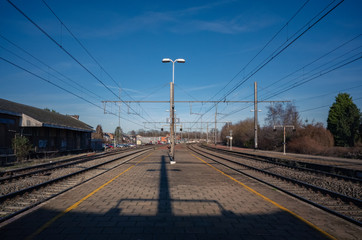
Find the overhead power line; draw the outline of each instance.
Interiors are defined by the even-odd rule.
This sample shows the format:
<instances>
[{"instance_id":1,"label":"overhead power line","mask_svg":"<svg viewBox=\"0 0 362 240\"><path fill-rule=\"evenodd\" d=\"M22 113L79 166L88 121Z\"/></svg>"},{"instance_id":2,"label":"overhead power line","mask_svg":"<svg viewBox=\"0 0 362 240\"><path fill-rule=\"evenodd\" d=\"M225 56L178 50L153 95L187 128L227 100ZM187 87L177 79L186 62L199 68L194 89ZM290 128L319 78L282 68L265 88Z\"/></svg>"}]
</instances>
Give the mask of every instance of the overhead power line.
<instances>
[{"instance_id":1,"label":"overhead power line","mask_svg":"<svg viewBox=\"0 0 362 240\"><path fill-rule=\"evenodd\" d=\"M28 55L33 58L40 63L58 74L72 83L78 86L79 87L77 87L73 85L72 87L76 89L93 98L95 95L98 99L102 99L102 97L92 91L81 85L74 80L66 76L52 67L45 63L41 60L30 53L16 44L0 34L1 39L2 38L9 43ZM68 83L56 76L47 71L42 69L34 64L18 55L11 51L5 48L2 49L4 49L12 54L34 66L39 69L45 72L46 72L64 83L71 86L72 85ZM93 94L94 96L91 96L89 93ZM88 93L84 92L87 91Z\"/></svg>"},{"instance_id":2,"label":"overhead power line","mask_svg":"<svg viewBox=\"0 0 362 240\"><path fill-rule=\"evenodd\" d=\"M116 85L120 88L121 88L120 86L113 78L103 67L88 50L80 41L70 30L63 22L55 13L46 2L47 1L43 0L42 1L45 5L52 13L58 20L61 24L61 25L65 27L65 28L71 35L76 41L83 49L93 60L101 69L101 70L105 72Z\"/></svg>"},{"instance_id":3,"label":"overhead power line","mask_svg":"<svg viewBox=\"0 0 362 240\"><path fill-rule=\"evenodd\" d=\"M315 79L327 74L338 69L348 65L352 63L361 59L362 57L362 52L361 52L348 59L346 59L338 63L339 65L336 64L329 69L325 69L324 71L320 71L320 72L313 75L309 78L297 83L293 84L293 85L288 87L285 89L280 91L269 97L265 98L265 100L274 97L292 89L300 86Z\"/></svg>"},{"instance_id":4,"label":"overhead power line","mask_svg":"<svg viewBox=\"0 0 362 240\"><path fill-rule=\"evenodd\" d=\"M43 0L42 1L45 5L58 20L61 24L61 25L65 27L65 28L71 35L81 47L91 58L100 68L103 72L105 72L108 77L119 87L117 88L121 88L120 84L116 81L115 80L109 73L96 59L90 52L82 43L72 32L57 15L50 7L46 2L47 1ZM132 100L134 100L134 99L131 95L127 94L129 93L123 89L122 92L123 92L129 96ZM141 105L139 105L146 114L151 118L149 114L143 109Z\"/></svg>"},{"instance_id":5,"label":"overhead power line","mask_svg":"<svg viewBox=\"0 0 362 240\"><path fill-rule=\"evenodd\" d=\"M20 13L30 22L36 27L54 43L69 56L75 61L85 70L100 83L110 92L118 99L121 101L124 101L116 94L101 80L87 68L76 58L60 44L53 38L43 29L38 25L29 17L19 8L13 3L9 0L6 0ZM128 104L128 107L138 115L136 111L130 106ZM148 121L147 119L140 115L139 116L146 121Z\"/></svg>"},{"instance_id":6,"label":"overhead power line","mask_svg":"<svg viewBox=\"0 0 362 240\"><path fill-rule=\"evenodd\" d=\"M24 68L12 62L11 61L0 56L0 59L28 73L29 74L34 76L56 87L78 98L102 110L103 110L103 108L79 95L74 93L51 81L40 76L35 73L31 72L31 71ZM132 120L121 117L123 119L133 123L140 126L144 126L140 124L133 121ZM118 117L119 116L114 113L110 112L107 113L114 115Z\"/></svg>"},{"instance_id":7,"label":"overhead power line","mask_svg":"<svg viewBox=\"0 0 362 240\"><path fill-rule=\"evenodd\" d=\"M300 111L298 112L300 113L304 112L311 111L323 108L329 107L332 105L330 104L326 105L325 105L313 108ZM360 97L358 98L352 100L357 100L362 99L362 97Z\"/></svg>"},{"instance_id":8,"label":"overhead power line","mask_svg":"<svg viewBox=\"0 0 362 240\"><path fill-rule=\"evenodd\" d=\"M87 93L83 91L83 90L71 85L62 79L61 79L53 74L42 69L36 65L24 58L18 55L10 50L7 49L0 45L0 48L6 51L27 63L40 70L41 71L42 71L57 79L65 84L66 84L76 89L77 90L86 94Z\"/></svg>"},{"instance_id":9,"label":"overhead power line","mask_svg":"<svg viewBox=\"0 0 362 240\"><path fill-rule=\"evenodd\" d=\"M307 26L308 26L305 30L288 43L286 46L282 47L284 44L281 45L282 48L279 51L275 52L270 56L260 65L253 71L250 73L248 77L241 81L236 85L226 94L222 97L220 101L228 96L237 89L244 83L248 80L263 68L274 59L284 51L296 41L312 28L324 18L340 5L344 0L342 0L334 6L319 18L314 22L311 25L309 21L302 29ZM317 15L319 15L323 12L321 12ZM302 30L300 29L298 32ZM325 10L324 8L323 11Z\"/></svg>"},{"instance_id":10,"label":"overhead power line","mask_svg":"<svg viewBox=\"0 0 362 240\"><path fill-rule=\"evenodd\" d=\"M275 81L264 88L259 92L261 92L280 82L297 73L298 72L303 70L315 63L321 60L339 49L340 49L348 44L362 36L362 34L358 34L358 35L347 41L338 46L326 53L316 59L305 65L296 70L289 74L276 81Z\"/></svg>"},{"instance_id":11,"label":"overhead power line","mask_svg":"<svg viewBox=\"0 0 362 240\"><path fill-rule=\"evenodd\" d=\"M338 89L337 91L334 91L322 94L323 95L318 95L316 96L303 98L298 100L298 102L302 102L308 100L324 97L332 94L343 92L354 89L361 88L362 86L362 84L360 84L358 85L342 89Z\"/></svg>"},{"instance_id":12,"label":"overhead power line","mask_svg":"<svg viewBox=\"0 0 362 240\"><path fill-rule=\"evenodd\" d=\"M117 98L119 98L120 97L116 94L96 76L86 67L76 58L69 52L60 44L53 38L44 30L38 25L29 17L20 9L13 3L9 0L7 0L12 6L37 28L62 50L75 61L85 70L100 83Z\"/></svg>"},{"instance_id":13,"label":"overhead power line","mask_svg":"<svg viewBox=\"0 0 362 240\"><path fill-rule=\"evenodd\" d=\"M341 4L344 0L341 0L324 14L323 13L326 9L328 9L333 2L328 4L325 8L316 15L294 34L292 35L295 36L298 32L299 34L291 40L289 39L278 47L273 53L273 54L268 57L252 71L243 79L232 88L218 100L220 102L236 90L248 80L252 77L257 73L269 63L272 61L294 43L307 32L315 26L323 19ZM206 111L202 114L204 115L207 113L217 105L217 103L216 103L212 106ZM323 14L323 15L313 22L313 20L317 18L317 17L322 14ZM200 116L197 121L202 117Z\"/></svg>"},{"instance_id":14,"label":"overhead power line","mask_svg":"<svg viewBox=\"0 0 362 240\"><path fill-rule=\"evenodd\" d=\"M355 48L321 65L311 70L307 73L305 73L301 76L295 77L296 78L290 80L286 83L283 84L283 87L279 87L278 89L280 89L277 91L281 91L285 89L295 85L301 82L306 81L304 80L313 76L318 75L322 72L334 67L337 65L345 62L348 61L353 58L360 55L362 53L358 53L328 67L318 72L316 72L319 68L320 69L323 67L327 66L337 60L343 57L344 57L354 51L361 48L362 46L359 46ZM271 93L271 95L274 95L276 93ZM303 78L302 79L298 81L297 80L301 78ZM291 76L291 74L290 74L286 76ZM285 79L286 77L284 77L281 79ZM313 72L315 72L317 73L312 74ZM293 81L297 81L296 82L293 83ZM269 97L265 97L263 98L267 98ZM290 85L286 85L289 84L290 82ZM310 76L307 75L310 74ZM268 88L270 86L269 84Z\"/></svg>"},{"instance_id":15,"label":"overhead power line","mask_svg":"<svg viewBox=\"0 0 362 240\"><path fill-rule=\"evenodd\" d=\"M339 63L339 65L334 65L332 69L328 69L323 72L322 71L299 83L289 87L286 89L280 91L269 97L262 99L266 100L274 97L280 95L280 94L290 90L299 86L322 76L336 70L352 63L361 59L362 57L362 53L360 53L356 55L355 54L354 58L349 58L348 60L344 60ZM225 115L221 119L237 113L243 110L250 108L253 105L249 105L241 109L237 110ZM327 105L319 107L305 110L301 111L302 112L310 111L316 109L323 108L330 105ZM362 85L358 85L353 88L361 87ZM350 89L350 88L344 90L340 90L340 91L344 91ZM356 100L359 99L358 97Z\"/></svg>"},{"instance_id":16,"label":"overhead power line","mask_svg":"<svg viewBox=\"0 0 362 240\"><path fill-rule=\"evenodd\" d=\"M285 27L287 27L292 20L296 17L307 4L310 0L308 0L304 2L304 3L296 12L283 26L279 31L274 34L274 35L263 47L245 66L229 81L226 85L213 96L208 100L210 100L217 96L220 92L221 92L235 79L250 65L252 61L254 61L257 56L271 43L282 31Z\"/></svg>"},{"instance_id":17,"label":"overhead power line","mask_svg":"<svg viewBox=\"0 0 362 240\"><path fill-rule=\"evenodd\" d=\"M0 60L1 59L6 62L28 73L50 84L74 96L83 100L96 107L101 108L101 107L86 99L64 88L60 86L59 85L52 82L47 79L44 78L32 72L31 71L24 68L0 56Z\"/></svg>"}]
</instances>

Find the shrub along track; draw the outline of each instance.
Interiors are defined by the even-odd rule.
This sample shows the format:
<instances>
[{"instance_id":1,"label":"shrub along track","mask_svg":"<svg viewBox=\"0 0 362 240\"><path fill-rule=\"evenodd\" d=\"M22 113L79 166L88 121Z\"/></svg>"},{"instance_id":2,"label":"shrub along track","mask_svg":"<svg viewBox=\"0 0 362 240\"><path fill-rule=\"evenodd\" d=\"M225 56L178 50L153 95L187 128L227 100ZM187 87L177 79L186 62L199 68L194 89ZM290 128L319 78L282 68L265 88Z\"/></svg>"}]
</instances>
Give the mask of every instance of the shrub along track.
<instances>
[{"instance_id":1,"label":"shrub along track","mask_svg":"<svg viewBox=\"0 0 362 240\"><path fill-rule=\"evenodd\" d=\"M362 187L361 180L357 179L352 179L348 177L334 175L332 176L328 173L302 168L286 166L272 162L268 162L259 158L248 155L247 157L227 152L221 152L214 148L207 149L192 145L188 149L208 159L218 163L230 169L264 183L299 199L347 220L357 225L362 226L362 203L361 199L362 191Z\"/></svg>"}]
</instances>

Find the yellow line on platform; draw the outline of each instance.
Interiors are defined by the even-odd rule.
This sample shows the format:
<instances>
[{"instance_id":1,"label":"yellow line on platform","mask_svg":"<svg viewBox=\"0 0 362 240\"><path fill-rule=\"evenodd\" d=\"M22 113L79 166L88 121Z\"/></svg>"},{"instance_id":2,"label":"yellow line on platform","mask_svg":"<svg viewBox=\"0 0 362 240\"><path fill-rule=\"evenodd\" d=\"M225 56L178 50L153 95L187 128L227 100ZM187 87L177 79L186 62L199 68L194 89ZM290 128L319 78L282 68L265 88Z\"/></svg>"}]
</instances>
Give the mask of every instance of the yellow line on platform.
<instances>
[{"instance_id":1,"label":"yellow line on platform","mask_svg":"<svg viewBox=\"0 0 362 240\"><path fill-rule=\"evenodd\" d=\"M125 173L131 169L136 166L143 161L153 153L150 153L145 157L137 162L137 163L131 166L110 180L93 191L65 210L57 215L47 222L36 231L30 235L25 239L29 240L32 239L35 237L51 225L57 220L63 216L67 213L76 208L83 202L92 196L97 192L112 182Z\"/></svg>"},{"instance_id":2,"label":"yellow line on platform","mask_svg":"<svg viewBox=\"0 0 362 240\"><path fill-rule=\"evenodd\" d=\"M191 153L192 157L193 156L218 172L234 181L242 186L247 190L251 192L260 197L266 201L274 205L280 209L287 212L298 219L310 226L327 237L335 240L336 238L331 235L315 225L297 214L290 210L284 207L265 196L241 182L227 174L215 167L208 163L204 160Z\"/></svg>"}]
</instances>

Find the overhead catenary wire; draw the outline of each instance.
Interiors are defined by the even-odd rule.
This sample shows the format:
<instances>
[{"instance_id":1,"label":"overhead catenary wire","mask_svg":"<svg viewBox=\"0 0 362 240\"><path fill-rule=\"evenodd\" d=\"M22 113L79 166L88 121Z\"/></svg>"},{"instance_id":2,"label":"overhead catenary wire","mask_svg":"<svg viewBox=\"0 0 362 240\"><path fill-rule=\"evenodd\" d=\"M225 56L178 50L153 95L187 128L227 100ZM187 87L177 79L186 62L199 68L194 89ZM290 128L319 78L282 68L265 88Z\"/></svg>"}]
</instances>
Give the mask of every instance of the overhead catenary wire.
<instances>
[{"instance_id":1,"label":"overhead catenary wire","mask_svg":"<svg viewBox=\"0 0 362 240\"><path fill-rule=\"evenodd\" d=\"M329 55L334 52L338 50L355 40L362 36L362 34L358 34L358 35L347 41L343 43L331 50L319 57L305 65L294 71L290 73L276 81L275 81L262 89L258 92L260 93L274 85L301 71L305 69L315 63L321 60ZM249 97L253 96L251 95L247 96Z\"/></svg>"},{"instance_id":2,"label":"overhead catenary wire","mask_svg":"<svg viewBox=\"0 0 362 240\"><path fill-rule=\"evenodd\" d=\"M334 91L326 93L319 95L316 96L303 98L298 100L298 102L302 102L308 100L312 100L312 99L324 97L329 95L341 92L343 92L353 89L361 88L362 86L362 84L360 84L358 85L342 89L338 89L337 91Z\"/></svg>"},{"instance_id":3,"label":"overhead catenary wire","mask_svg":"<svg viewBox=\"0 0 362 240\"><path fill-rule=\"evenodd\" d=\"M288 91L292 89L322 76L354 62L362 58L362 52L361 52L339 62L334 64L335 65L330 66L322 71L313 74L309 76L305 75L303 77L302 81L298 82L291 86L287 86L283 89L269 97L265 97L261 100L266 100L276 96L286 91ZM329 64L331 62L344 56L361 47L357 47L344 54L310 71L311 74L316 69L317 69ZM237 113L243 110L250 108L253 105L250 105L229 113L223 116L221 119ZM358 85L352 88L356 88L357 88L362 86L362 85ZM343 91L351 89L351 88L348 88L343 90L339 90L339 91ZM321 108L323 107L319 107L316 109Z\"/></svg>"},{"instance_id":4,"label":"overhead catenary wire","mask_svg":"<svg viewBox=\"0 0 362 240\"><path fill-rule=\"evenodd\" d=\"M82 48L92 59L110 78L119 88L121 88L120 86L113 78L103 67L95 58L90 52L82 43L70 30L64 22L63 22L46 2L47 1L43 0L42 1L45 5L57 19L61 24L61 25L65 27L65 28L71 35Z\"/></svg>"},{"instance_id":5,"label":"overhead catenary wire","mask_svg":"<svg viewBox=\"0 0 362 240\"><path fill-rule=\"evenodd\" d=\"M83 100L92 105L96 107L101 107L94 103L80 96L79 95L72 92L49 80L44 78L44 77L39 76L39 75L32 72L31 71L24 68L19 65L12 62L11 61L0 56L0 59L22 70L50 84L72 95Z\"/></svg>"},{"instance_id":6,"label":"overhead catenary wire","mask_svg":"<svg viewBox=\"0 0 362 240\"><path fill-rule=\"evenodd\" d=\"M329 107L332 105L330 104L326 105L325 105L313 108L307 109L300 111L298 112L300 113L304 112L311 111L323 108ZM353 100L357 101L355 100L359 100L362 99L362 97L357 98L353 99Z\"/></svg>"},{"instance_id":7,"label":"overhead catenary wire","mask_svg":"<svg viewBox=\"0 0 362 240\"><path fill-rule=\"evenodd\" d=\"M335 66L331 69L327 69L325 72L321 72L316 75L311 76L310 78L306 79L302 82L294 86L290 87L289 88L274 94L274 95L267 98L262 99L265 100L266 100L274 97L284 92L288 91L305 83L313 80L320 77L324 76L324 75L350 64L362 58L362 53L360 53L357 57L350 59L346 62L345 61L345 60L337 66L333 65ZM243 110L250 108L253 105L250 105L243 108L232 112L228 114L227 114L220 119L222 119L226 117L237 113Z\"/></svg>"},{"instance_id":8,"label":"overhead catenary wire","mask_svg":"<svg viewBox=\"0 0 362 240\"><path fill-rule=\"evenodd\" d=\"M81 88L79 88L73 85L73 86L64 80L45 70L44 70L38 66L33 63L22 57L10 50L5 48L4 47L0 45L0 49L1 48L13 55L36 68L51 76L56 79L57 79L63 83L70 86L83 93L93 98L95 98L96 97L92 96L86 92ZM50 65L49 68L51 68ZM80 87L82 87L81 85Z\"/></svg>"},{"instance_id":9,"label":"overhead catenary wire","mask_svg":"<svg viewBox=\"0 0 362 240\"><path fill-rule=\"evenodd\" d=\"M310 0L306 0L302 5L293 15L284 25L264 46L239 72L220 90L210 98L209 97L209 101L215 97L221 92L233 81L237 78L240 73L244 71L257 56L275 39L285 27L287 27L290 22L298 15L307 4L309 1ZM203 114L203 115L210 111L211 109L215 107L217 103L216 103ZM196 123L200 120L201 116L197 117L196 118L195 123Z\"/></svg>"},{"instance_id":10,"label":"overhead catenary wire","mask_svg":"<svg viewBox=\"0 0 362 240\"><path fill-rule=\"evenodd\" d=\"M329 69L325 69L323 73L322 71L320 72L315 74L308 79L304 80L289 87L285 89L280 91L269 97L264 99L265 100L276 96L280 94L302 85L317 78L329 73L343 67L361 59L362 57L362 51L361 53L354 55L354 56L339 63L339 65L334 65L333 68Z\"/></svg>"},{"instance_id":11,"label":"overhead catenary wire","mask_svg":"<svg viewBox=\"0 0 362 240\"><path fill-rule=\"evenodd\" d=\"M83 89L91 94L92 94L98 98L98 99L102 99L102 97L90 90L85 87L86 86L81 85L74 80L65 75L47 64L43 61L36 57L32 54L12 41L1 34L0 33L0 37L10 44L15 47L21 51L25 53L40 63L58 74L64 78L68 80L76 85L82 89Z\"/></svg>"},{"instance_id":12,"label":"overhead catenary wire","mask_svg":"<svg viewBox=\"0 0 362 240\"><path fill-rule=\"evenodd\" d=\"M138 106L137 108L136 104L131 104L131 105L139 114L143 114L143 113L139 111ZM226 112L227 111L234 110L234 106L229 107L231 108L227 108ZM232 97L233 98L235 98L235 94L232 94L228 96L228 99ZM219 111L223 109L223 106L219 106L218 105L218 109ZM98 78L99 77L103 80L104 78L100 75L97 74ZM121 96L124 101L125 99L123 98L125 98L124 94L121 95L123 96ZM118 95L117 90L115 90L111 87L113 91L115 91ZM88 65L84 63L86 63L87 62L83 62L84 65L88 67ZM70 52L73 54L77 57L77 55L78 54L72 53L72 51ZM203 111L200 112L204 112L205 108L206 110L207 108L206 109L204 105ZM58 39L54 36L56 35L51 35L56 39ZM149 111L151 110L149 108L145 108ZM244 88L246 84L244 84L243 88ZM211 105L207 105L208 108ZM196 109L194 110L196 110L198 106L194 108ZM210 113L212 113L213 110L212 109ZM64 31L64 26L63 28L63 33ZM235 92L239 93L239 91L234 92L237 93ZM56 8L53 10L57 10ZM39 21L38 24L40 24L41 25ZM77 58L79 59L81 60L81 58ZM105 83L108 81L104 81ZM46 28L43 29L47 30ZM134 94L131 95L135 96ZM15 1L14 1L15 3L17 2ZM72 27L72 25L69 26ZM278 61L279 60L275 61L278 62ZM108 80L107 77L106 80ZM147 95L145 94L144 94L142 95ZM29 14L31 13L30 11ZM70 48L68 49L71 50ZM90 69L92 70L91 67ZM250 84L250 79L249 82ZM224 106L228 106L226 105L225 105ZM51 3L50 1L49 3ZM29 16L31 16L30 14ZM64 20L66 20L65 18ZM82 39L81 37L80 39ZM85 43L87 42L83 42ZM88 44L84 44L86 45ZM260 47L262 47L261 45ZM97 56L96 54L95 56ZM97 73L96 71L95 73ZM56 82L55 80L54 82ZM243 107L242 105L241 107ZM20 6L21 8L21 5ZM249 84L248 85L249 87ZM236 106L235 107L236 109ZM126 109L127 111L127 108Z\"/></svg>"},{"instance_id":13,"label":"overhead catenary wire","mask_svg":"<svg viewBox=\"0 0 362 240\"><path fill-rule=\"evenodd\" d=\"M248 80L263 68L270 62L274 59L284 51L290 46L318 23L324 18L341 4L344 0L342 0L334 6L314 22L310 25L311 21L310 21L303 27L308 27L297 36L289 42L286 46L282 47L285 43L284 43L277 49L281 49L278 51L276 51L271 55L267 58L256 68L247 77L241 81L236 85L226 94L221 98L220 97L220 101L228 96L237 89ZM319 12L317 16L321 14L323 12ZM330 5L329 3L328 5L323 11ZM302 28L301 29L297 31L300 32Z\"/></svg>"},{"instance_id":14,"label":"overhead catenary wire","mask_svg":"<svg viewBox=\"0 0 362 240\"><path fill-rule=\"evenodd\" d=\"M347 62L355 57L357 57L361 55L361 52L342 60L341 61L322 70L313 74L312 76L312 73L319 69L328 65L341 58L358 49L362 47L362 46L359 46L341 55L311 70L307 73L304 73L303 75L290 80L286 83L285 82L284 87L277 91L282 91L292 86L299 84L300 82L304 82L306 78L314 76L319 74L323 71L327 71L329 69L327 68L332 68L339 64L344 63L342 62ZM302 79L293 83L293 81L300 79L301 77ZM264 99L268 99L271 97L265 97L264 95ZM271 93L271 95L275 96L275 93ZM307 76L307 74L311 74L311 76ZM286 85L289 83L290 83L290 85ZM305 82L306 83L310 81Z\"/></svg>"},{"instance_id":15,"label":"overhead catenary wire","mask_svg":"<svg viewBox=\"0 0 362 240\"><path fill-rule=\"evenodd\" d=\"M141 101L148 98L153 95L157 92L161 90L166 87L169 83L167 83L163 84L161 87L156 87L154 91L150 92L149 94L145 96L140 99Z\"/></svg>"},{"instance_id":16,"label":"overhead catenary wire","mask_svg":"<svg viewBox=\"0 0 362 240\"><path fill-rule=\"evenodd\" d=\"M0 45L0 49L2 49L7 52L18 58L31 65L39 70L44 72L64 83L66 83L65 81L61 79L49 72L47 72L34 64L26 59L22 57ZM75 88L79 91L81 91L83 90L79 89Z\"/></svg>"},{"instance_id":17,"label":"overhead catenary wire","mask_svg":"<svg viewBox=\"0 0 362 240\"><path fill-rule=\"evenodd\" d=\"M7 59L0 56L0 59L26 72L29 74L34 76L66 92L98 108L103 110L104 109L100 106L88 100L83 97L78 95L79 94L74 93L67 89L43 77L38 75L39 74L34 73L29 70L24 68L17 64ZM133 121L132 120L121 117L123 119L138 125L140 126L144 126L140 124ZM114 113L109 112L109 113L118 117L118 115Z\"/></svg>"},{"instance_id":18,"label":"overhead catenary wire","mask_svg":"<svg viewBox=\"0 0 362 240\"><path fill-rule=\"evenodd\" d=\"M274 35L262 48L238 73L220 90L209 99L210 100L217 96L220 92L221 92L234 80L252 63L250 62L253 62L257 56L259 56L261 52L263 52L268 45L282 32L284 28L288 26L291 21L296 17L307 4L310 0L308 0L303 3L303 4L294 14L282 27L279 31L277 31Z\"/></svg>"},{"instance_id":19,"label":"overhead catenary wire","mask_svg":"<svg viewBox=\"0 0 362 240\"><path fill-rule=\"evenodd\" d=\"M91 58L100 68L103 72L105 72L108 77L121 89L121 88L120 84L116 81L115 80L109 73L96 59L78 38L73 33L64 23L50 7L46 2L47 1L43 0L42 1L45 5L57 19L61 24L61 25L65 27L65 28L71 35L81 47ZM134 99L130 94L129 96L128 92L123 89L123 92L127 94L130 98L134 100ZM147 115L151 118L149 114L144 110L140 104L138 104Z\"/></svg>"},{"instance_id":20,"label":"overhead catenary wire","mask_svg":"<svg viewBox=\"0 0 362 240\"><path fill-rule=\"evenodd\" d=\"M86 67L76 58L57 41L52 37L43 29L37 24L29 17L19 8L13 3L9 0L6 0L20 13L29 21L36 27L45 35L62 50L75 61L85 70L100 83L109 91L116 97L118 98L120 97L116 94L105 84Z\"/></svg>"},{"instance_id":21,"label":"overhead catenary wire","mask_svg":"<svg viewBox=\"0 0 362 240\"><path fill-rule=\"evenodd\" d=\"M252 71L248 74L248 76L243 79L232 88L218 100L220 102L232 93L257 73L269 63L272 61L294 43L307 32L315 26L323 19L340 5L345 0L341 0L324 14L323 13L334 1L333 2L328 4L324 9L315 16L305 25L300 29L296 32L302 32L299 34L293 39L289 41L289 39L278 48L276 49L280 51L274 51L273 54L268 57ZM217 103L216 103L212 106L206 111L202 114L204 115L207 113L217 105ZM322 13L323 15L313 22L312 21L317 18L317 16L321 15ZM200 116L197 121L202 117ZM292 35L295 36L295 34Z\"/></svg>"},{"instance_id":22,"label":"overhead catenary wire","mask_svg":"<svg viewBox=\"0 0 362 240\"><path fill-rule=\"evenodd\" d=\"M19 8L12 2L10 0L6 0L20 13L30 22L36 27L54 43L63 51L69 56L76 62L93 77L100 83L110 92L118 99L122 102L124 101L116 94L101 80L86 67L76 58L57 41L53 38L43 29L37 24ZM137 114L137 112L130 106L126 103L125 103L133 112ZM149 120L140 115L138 116L148 122Z\"/></svg>"},{"instance_id":23,"label":"overhead catenary wire","mask_svg":"<svg viewBox=\"0 0 362 240\"><path fill-rule=\"evenodd\" d=\"M273 58L271 57L279 55L279 52L283 50L283 48L288 47L292 42L288 43L289 41L289 39L294 38L292 37L297 36L293 41L297 40L300 37L308 30L309 30L308 27L312 27L311 25L313 21L314 20L331 6L335 1L336 0L333 0L328 4L317 14L304 25L300 28L290 37L288 37L286 41L273 51L273 53L257 66L254 68L257 69L265 64L270 60L267 59ZM314 23L314 24L321 20L321 18ZM323 16L321 17L325 17L328 12ZM301 32L303 32L298 36L297 35ZM331 11L334 9L333 8L329 10ZM303 29L308 28L305 30ZM336 4L335 8L337 6ZM253 69L252 73L254 71ZM284 45L287 44L286 46Z\"/></svg>"}]
</instances>

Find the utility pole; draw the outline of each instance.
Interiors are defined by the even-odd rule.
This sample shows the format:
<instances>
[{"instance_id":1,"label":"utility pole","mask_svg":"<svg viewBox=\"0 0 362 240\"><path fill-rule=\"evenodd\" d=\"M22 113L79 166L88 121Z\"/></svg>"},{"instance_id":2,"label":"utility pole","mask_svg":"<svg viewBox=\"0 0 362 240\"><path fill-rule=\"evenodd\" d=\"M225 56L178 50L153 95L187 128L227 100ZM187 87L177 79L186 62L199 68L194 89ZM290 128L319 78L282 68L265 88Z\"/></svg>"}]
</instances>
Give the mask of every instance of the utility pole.
<instances>
[{"instance_id":1,"label":"utility pole","mask_svg":"<svg viewBox=\"0 0 362 240\"><path fill-rule=\"evenodd\" d=\"M120 124L121 115L120 117L121 111L121 101L119 104L118 124L119 129L117 130L119 131L118 136L119 134L118 139L119 137L120 139L121 137L121 142L122 144L122 134ZM119 88L119 99L121 99L121 88ZM119 139L118 140L118 144L120 143L119 140Z\"/></svg>"},{"instance_id":2,"label":"utility pole","mask_svg":"<svg viewBox=\"0 0 362 240\"><path fill-rule=\"evenodd\" d=\"M207 126L207 131L206 136L207 134L207 139L206 143L208 144L208 131L209 133L208 128L208 123Z\"/></svg>"},{"instance_id":3,"label":"utility pole","mask_svg":"<svg viewBox=\"0 0 362 240\"><path fill-rule=\"evenodd\" d=\"M218 134L217 133L217 115L221 113L217 113L217 105L220 103L254 103L254 119L254 145L256 150L258 147L258 112L261 110L258 110L258 103L273 103L280 102L282 103L291 101L258 101L257 96L257 82L254 83L254 101L175 101L173 96L174 80L174 62L184 63L186 61L183 59L177 59L173 61L167 58L162 60L165 62L173 62L172 83L170 83L170 101L102 101L104 108L104 112L106 115L106 104L109 102L122 102L126 104L133 103L170 103L170 132L174 132L174 128L175 120L172 113L174 109L174 102L181 103L190 103L190 114L200 115L201 123L201 139L203 135L203 130L202 113L193 113L192 110L191 103L215 103L215 118L214 125L215 123L214 136L214 143L216 147ZM171 145L172 159L174 156L174 145L172 146L173 141L175 136L171 133ZM151 123L150 121L146 123ZM153 123L158 123L157 121Z\"/></svg>"},{"instance_id":4,"label":"utility pole","mask_svg":"<svg viewBox=\"0 0 362 240\"><path fill-rule=\"evenodd\" d=\"M230 130L230 139L229 137L230 141L230 150L232 150L232 141L233 137L232 136L233 130Z\"/></svg>"},{"instance_id":5,"label":"utility pole","mask_svg":"<svg viewBox=\"0 0 362 240\"><path fill-rule=\"evenodd\" d=\"M267 102L271 103L278 102L291 102L289 101L258 101L257 96L257 82L254 82L254 110L250 110L254 112L254 148L255 150L258 149L258 112L262 111L260 110L258 110L258 103L263 103Z\"/></svg>"},{"instance_id":6,"label":"utility pole","mask_svg":"<svg viewBox=\"0 0 362 240\"><path fill-rule=\"evenodd\" d=\"M203 137L203 127L202 116L203 116L201 113L201 134L200 139L201 137L200 141L202 141Z\"/></svg>"},{"instance_id":7,"label":"utility pole","mask_svg":"<svg viewBox=\"0 0 362 240\"><path fill-rule=\"evenodd\" d=\"M254 82L254 148L257 149L258 149L258 134L257 136L258 128L258 118L257 95L257 82Z\"/></svg>"},{"instance_id":8,"label":"utility pole","mask_svg":"<svg viewBox=\"0 0 362 240\"><path fill-rule=\"evenodd\" d=\"M170 82L170 118L171 122L170 123L170 128L171 146L171 163L173 163L175 162L174 157L174 147L175 143L174 128L174 83L172 82ZM174 74L173 76L174 79ZM172 72L174 73L174 71Z\"/></svg>"},{"instance_id":9,"label":"utility pole","mask_svg":"<svg viewBox=\"0 0 362 240\"><path fill-rule=\"evenodd\" d=\"M214 137L214 144L216 147L217 141L217 132L216 134L217 130L217 103L215 106L215 122Z\"/></svg>"}]
</instances>

